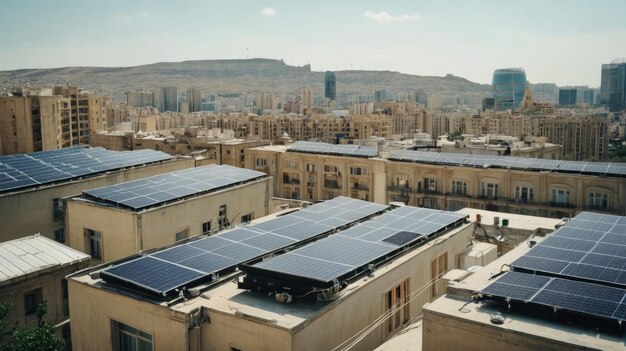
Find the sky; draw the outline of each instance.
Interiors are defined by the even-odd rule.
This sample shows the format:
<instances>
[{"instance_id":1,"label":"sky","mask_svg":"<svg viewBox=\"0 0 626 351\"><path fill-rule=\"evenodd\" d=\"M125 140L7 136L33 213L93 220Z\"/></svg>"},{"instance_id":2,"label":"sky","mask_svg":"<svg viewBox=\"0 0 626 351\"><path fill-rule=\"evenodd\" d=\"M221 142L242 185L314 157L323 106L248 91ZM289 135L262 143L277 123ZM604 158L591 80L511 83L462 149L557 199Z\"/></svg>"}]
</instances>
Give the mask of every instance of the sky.
<instances>
[{"instance_id":1,"label":"sky","mask_svg":"<svg viewBox=\"0 0 626 351\"><path fill-rule=\"evenodd\" d=\"M459 1L389 0L282 1L200 0L170 1L96 0L0 0L0 70L78 66L132 66L166 61L171 62L188 60L264 58L283 59L287 64L297 66L311 64L312 70L387 70L426 76L457 75L475 82L490 84L494 69L512 67L523 67L531 83L550 82L559 85L600 85L601 65L626 54L626 0Z\"/></svg>"}]
</instances>

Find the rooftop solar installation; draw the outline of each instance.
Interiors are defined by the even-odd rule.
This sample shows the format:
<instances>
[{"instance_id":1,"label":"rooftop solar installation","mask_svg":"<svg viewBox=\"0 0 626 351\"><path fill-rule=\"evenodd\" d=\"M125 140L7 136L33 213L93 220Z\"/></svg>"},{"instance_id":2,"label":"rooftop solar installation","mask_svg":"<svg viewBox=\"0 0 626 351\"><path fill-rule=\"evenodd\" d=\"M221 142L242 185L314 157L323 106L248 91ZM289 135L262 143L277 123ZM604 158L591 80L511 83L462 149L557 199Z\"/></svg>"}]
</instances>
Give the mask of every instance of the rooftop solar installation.
<instances>
[{"instance_id":1,"label":"rooftop solar installation","mask_svg":"<svg viewBox=\"0 0 626 351\"><path fill-rule=\"evenodd\" d=\"M581 314L621 321L625 320L626 313L626 231L626 217L583 212L555 231L533 248L510 264L511 272L506 273L480 292L485 295L508 301L519 301L561 309Z\"/></svg>"},{"instance_id":2,"label":"rooftop solar installation","mask_svg":"<svg viewBox=\"0 0 626 351\"><path fill-rule=\"evenodd\" d=\"M289 252L252 265L243 265L239 268L247 274L240 286L247 289L274 292L268 290L276 289L277 281L288 291L305 294L318 289L331 287L339 282L348 280L368 269L369 265L385 261L403 251L426 241L464 222L466 215L430 209L409 207L400 207L387 212L366 222L361 223L339 233Z\"/></svg>"},{"instance_id":3,"label":"rooftop solar installation","mask_svg":"<svg viewBox=\"0 0 626 351\"><path fill-rule=\"evenodd\" d=\"M338 145L318 142L302 141L297 141L288 148L288 151L320 154L337 155L342 156L365 157L378 157L378 148L365 146L340 144Z\"/></svg>"},{"instance_id":4,"label":"rooftop solar installation","mask_svg":"<svg viewBox=\"0 0 626 351\"><path fill-rule=\"evenodd\" d=\"M271 253L290 247L296 246L342 227L388 210L388 206L342 197L338 197L301 210L260 223L224 232L216 235L195 240L168 248L118 264L104 270L101 275L104 281L124 286L140 292L159 297L171 295L183 287L191 287L197 283L208 283L215 280L221 274L234 271L237 265L252 260L259 259ZM334 219L333 226L319 223L320 219L324 221Z\"/></svg>"},{"instance_id":5,"label":"rooftop solar installation","mask_svg":"<svg viewBox=\"0 0 626 351\"><path fill-rule=\"evenodd\" d=\"M514 272L507 272L481 292L484 294L504 297L510 301L515 300L527 303L531 303L576 313L621 321L626 320L626 290L597 284L552 277Z\"/></svg>"},{"instance_id":6,"label":"rooftop solar installation","mask_svg":"<svg viewBox=\"0 0 626 351\"><path fill-rule=\"evenodd\" d=\"M194 195L206 193L253 180L267 177L266 173L225 165L210 165L166 173L123 183L84 191L83 194L90 199L131 209L136 211Z\"/></svg>"},{"instance_id":7,"label":"rooftop solar installation","mask_svg":"<svg viewBox=\"0 0 626 351\"><path fill-rule=\"evenodd\" d=\"M119 151L110 151L100 147L93 148L85 147L73 147L49 151L4 156L0 156L0 192L6 192L63 181L128 167L168 160L172 157L162 152L153 150Z\"/></svg>"},{"instance_id":8,"label":"rooftop solar installation","mask_svg":"<svg viewBox=\"0 0 626 351\"><path fill-rule=\"evenodd\" d=\"M539 171L547 171L596 175L605 175L621 177L626 177L626 164L622 163L552 160L505 156L469 155L450 153L443 153L419 151L403 150L401 151L395 151L390 154L389 160L445 165L487 168L497 168Z\"/></svg>"}]
</instances>

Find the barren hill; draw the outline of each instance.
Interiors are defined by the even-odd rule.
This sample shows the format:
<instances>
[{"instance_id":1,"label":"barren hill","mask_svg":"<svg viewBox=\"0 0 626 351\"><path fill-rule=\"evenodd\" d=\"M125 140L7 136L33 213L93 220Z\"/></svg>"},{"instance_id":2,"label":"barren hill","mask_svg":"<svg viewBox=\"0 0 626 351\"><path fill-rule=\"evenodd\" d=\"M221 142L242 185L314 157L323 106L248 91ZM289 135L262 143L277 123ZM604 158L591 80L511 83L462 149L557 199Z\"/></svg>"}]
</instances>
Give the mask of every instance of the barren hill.
<instances>
[{"instance_id":1,"label":"barren hill","mask_svg":"<svg viewBox=\"0 0 626 351\"><path fill-rule=\"evenodd\" d=\"M181 88L198 87L210 92L220 93L239 92L297 92L304 87L323 90L324 80L324 72L312 72L309 65L301 67L287 65L283 60L265 59L247 59L243 60L210 60L175 62L165 62L129 67L68 67L48 69L25 69L9 71L0 71L0 88L24 85L48 86L68 83L86 89L114 94L131 90L152 88L166 86L176 86ZM409 92L420 88L429 93L451 94L483 95L489 91L489 85L474 83L463 78L450 75L443 77L419 76L387 71L366 71L351 70L336 72L338 93L373 94L374 90L384 89L399 92Z\"/></svg>"}]
</instances>

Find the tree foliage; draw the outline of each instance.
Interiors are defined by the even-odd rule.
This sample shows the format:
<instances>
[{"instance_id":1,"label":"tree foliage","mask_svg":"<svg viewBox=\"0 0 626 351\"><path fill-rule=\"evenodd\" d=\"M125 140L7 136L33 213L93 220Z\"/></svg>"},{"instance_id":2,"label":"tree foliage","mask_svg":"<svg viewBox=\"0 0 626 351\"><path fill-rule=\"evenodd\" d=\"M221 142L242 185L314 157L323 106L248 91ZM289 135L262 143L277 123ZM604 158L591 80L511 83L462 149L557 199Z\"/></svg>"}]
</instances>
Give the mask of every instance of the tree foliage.
<instances>
[{"instance_id":1,"label":"tree foliage","mask_svg":"<svg viewBox=\"0 0 626 351\"><path fill-rule=\"evenodd\" d=\"M38 306L37 311L38 325L33 328L24 328L19 326L17 322L9 326L6 322L6 318L10 312L12 304L4 302L0 303L0 351L20 351L24 350L41 351L51 351L62 350L65 345L64 340L55 334L55 327L52 323L47 323L43 320L43 316L47 313L47 304L45 301Z\"/></svg>"}]
</instances>

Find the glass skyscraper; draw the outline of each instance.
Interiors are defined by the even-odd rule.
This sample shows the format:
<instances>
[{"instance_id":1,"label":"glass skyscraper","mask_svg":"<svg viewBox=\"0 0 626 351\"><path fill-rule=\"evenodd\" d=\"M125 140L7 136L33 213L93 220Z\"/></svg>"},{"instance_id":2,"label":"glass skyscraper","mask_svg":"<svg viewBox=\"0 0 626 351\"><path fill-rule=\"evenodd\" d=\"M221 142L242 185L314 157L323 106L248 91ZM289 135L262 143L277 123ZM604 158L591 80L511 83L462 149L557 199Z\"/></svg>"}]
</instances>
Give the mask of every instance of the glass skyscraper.
<instances>
[{"instance_id":1,"label":"glass skyscraper","mask_svg":"<svg viewBox=\"0 0 626 351\"><path fill-rule=\"evenodd\" d=\"M506 69L498 69L494 71L492 83L493 96L496 110L514 110L518 108L524 96L526 84L526 78L525 71L521 68L508 68Z\"/></svg>"},{"instance_id":2,"label":"glass skyscraper","mask_svg":"<svg viewBox=\"0 0 626 351\"><path fill-rule=\"evenodd\" d=\"M325 75L325 98L332 100L336 100L336 77L334 72L327 71Z\"/></svg>"},{"instance_id":3,"label":"glass skyscraper","mask_svg":"<svg viewBox=\"0 0 626 351\"><path fill-rule=\"evenodd\" d=\"M610 64L603 64L601 74L600 105L608 108L612 113L626 109L626 58L613 60Z\"/></svg>"}]
</instances>

